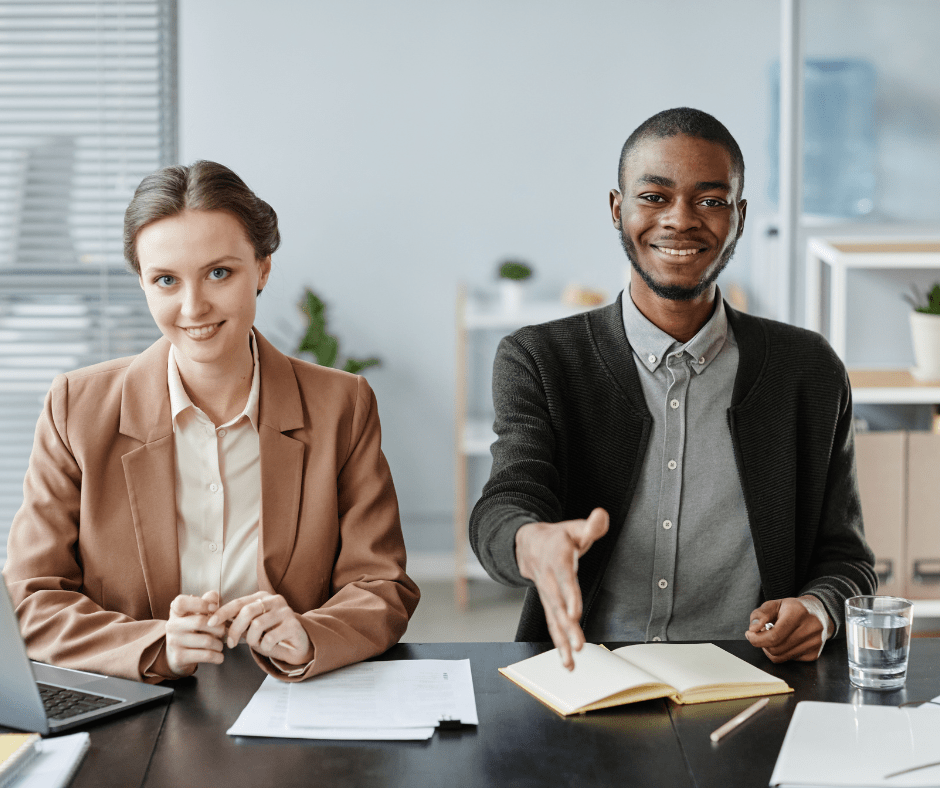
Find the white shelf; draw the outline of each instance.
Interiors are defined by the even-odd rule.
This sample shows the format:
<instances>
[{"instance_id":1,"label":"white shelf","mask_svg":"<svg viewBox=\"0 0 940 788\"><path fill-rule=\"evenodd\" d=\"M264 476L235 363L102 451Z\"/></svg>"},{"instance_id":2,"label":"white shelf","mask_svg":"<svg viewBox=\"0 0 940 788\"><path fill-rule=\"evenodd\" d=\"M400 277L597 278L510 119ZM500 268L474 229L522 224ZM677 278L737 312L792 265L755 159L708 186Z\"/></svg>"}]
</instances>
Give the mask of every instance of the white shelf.
<instances>
[{"instance_id":1,"label":"white shelf","mask_svg":"<svg viewBox=\"0 0 940 788\"><path fill-rule=\"evenodd\" d=\"M485 306L473 300L468 300L464 320L464 327L468 329L493 329L512 330L523 326L542 323L584 312L589 307L571 307L559 301L536 301L522 304L521 308L515 311L507 311L499 305Z\"/></svg>"},{"instance_id":2,"label":"white shelf","mask_svg":"<svg viewBox=\"0 0 940 788\"><path fill-rule=\"evenodd\" d=\"M940 618L940 599L935 600L913 600L914 616L914 621L926 618L930 619L935 618Z\"/></svg>"},{"instance_id":3,"label":"white shelf","mask_svg":"<svg viewBox=\"0 0 940 788\"><path fill-rule=\"evenodd\" d=\"M853 404L918 404L927 405L940 404L940 381L923 382L918 380L906 369L849 369L848 373L852 387Z\"/></svg>"},{"instance_id":4,"label":"white shelf","mask_svg":"<svg viewBox=\"0 0 940 788\"><path fill-rule=\"evenodd\" d=\"M829 341L836 353L844 360L846 353L847 331L847 278L849 269L940 269L940 236L935 233L930 235L912 234L901 234L893 236L868 236L814 237L807 239L806 267L806 327L820 332L823 321L822 285L823 266L828 265L830 270L829 302L825 309L829 317Z\"/></svg>"}]
</instances>

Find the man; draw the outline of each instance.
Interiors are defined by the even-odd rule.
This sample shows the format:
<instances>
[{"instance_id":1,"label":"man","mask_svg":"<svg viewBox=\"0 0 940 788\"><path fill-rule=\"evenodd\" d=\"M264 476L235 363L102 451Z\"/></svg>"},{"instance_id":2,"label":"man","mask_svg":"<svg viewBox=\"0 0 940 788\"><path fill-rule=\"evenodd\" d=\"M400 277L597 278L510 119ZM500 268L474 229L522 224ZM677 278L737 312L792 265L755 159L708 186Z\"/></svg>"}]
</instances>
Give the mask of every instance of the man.
<instances>
[{"instance_id":1,"label":"man","mask_svg":"<svg viewBox=\"0 0 940 788\"><path fill-rule=\"evenodd\" d=\"M632 266L630 286L615 304L584 314L521 330L501 342L494 365L495 442L491 476L470 518L472 548L491 576L509 585L529 585L516 640L553 640L567 668L585 640L707 640L745 637L774 661L814 660L843 623L843 601L853 595L874 593L873 555L864 541L855 469L850 388L843 365L819 334L737 312L722 301L716 282L744 229L744 157L723 124L702 111L680 108L662 112L643 123L623 145L617 190L610 191L611 216Z\"/></svg>"}]
</instances>

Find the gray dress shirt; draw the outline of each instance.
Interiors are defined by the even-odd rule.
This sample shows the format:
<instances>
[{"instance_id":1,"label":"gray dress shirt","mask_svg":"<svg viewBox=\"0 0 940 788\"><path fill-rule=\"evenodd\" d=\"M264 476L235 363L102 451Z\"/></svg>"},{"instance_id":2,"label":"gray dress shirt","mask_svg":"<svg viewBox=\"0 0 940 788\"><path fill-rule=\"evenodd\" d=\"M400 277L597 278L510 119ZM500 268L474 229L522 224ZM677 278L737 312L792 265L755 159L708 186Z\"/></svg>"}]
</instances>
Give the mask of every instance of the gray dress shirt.
<instances>
[{"instance_id":1,"label":"gray dress shirt","mask_svg":"<svg viewBox=\"0 0 940 788\"><path fill-rule=\"evenodd\" d=\"M748 615L759 603L760 577L732 444L727 415L738 365L738 350L719 292L712 317L693 338L683 345L645 319L626 292L623 299L623 318L653 426L636 493L602 581L586 636L590 641L625 640L648 641L742 639L749 623Z\"/></svg>"}]
</instances>

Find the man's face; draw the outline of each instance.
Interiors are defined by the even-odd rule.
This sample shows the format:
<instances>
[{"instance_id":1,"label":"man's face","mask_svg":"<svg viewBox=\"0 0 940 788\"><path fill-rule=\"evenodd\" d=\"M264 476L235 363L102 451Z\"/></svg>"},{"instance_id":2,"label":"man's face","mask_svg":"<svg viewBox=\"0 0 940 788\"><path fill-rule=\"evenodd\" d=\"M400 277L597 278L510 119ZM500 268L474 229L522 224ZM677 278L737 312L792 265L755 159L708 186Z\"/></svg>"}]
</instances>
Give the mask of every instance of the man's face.
<instances>
[{"instance_id":1,"label":"man's face","mask_svg":"<svg viewBox=\"0 0 940 788\"><path fill-rule=\"evenodd\" d=\"M660 298L676 301L689 301L713 295L715 280L730 260L744 225L747 202L738 198L740 178L734 174L730 154L720 144L685 135L663 138L648 137L636 146L625 162L622 177L623 194L613 189L610 200L613 224L620 232L623 247L640 281L634 276L634 287L645 287Z\"/></svg>"}]
</instances>

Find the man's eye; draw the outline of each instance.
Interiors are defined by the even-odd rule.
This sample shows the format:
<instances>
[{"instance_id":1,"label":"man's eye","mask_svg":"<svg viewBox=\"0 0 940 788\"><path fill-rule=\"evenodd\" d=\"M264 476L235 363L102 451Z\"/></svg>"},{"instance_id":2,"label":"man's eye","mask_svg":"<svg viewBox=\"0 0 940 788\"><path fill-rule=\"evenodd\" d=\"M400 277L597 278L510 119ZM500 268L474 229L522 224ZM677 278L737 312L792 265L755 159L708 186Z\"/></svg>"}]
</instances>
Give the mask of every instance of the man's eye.
<instances>
[{"instance_id":1,"label":"man's eye","mask_svg":"<svg viewBox=\"0 0 940 788\"><path fill-rule=\"evenodd\" d=\"M230 270L223 268L215 268L210 273L210 279L221 280L227 278L230 274Z\"/></svg>"},{"instance_id":2,"label":"man's eye","mask_svg":"<svg viewBox=\"0 0 940 788\"><path fill-rule=\"evenodd\" d=\"M175 284L175 277L168 275L159 276L155 281L156 284L161 287L169 287Z\"/></svg>"},{"instance_id":3,"label":"man's eye","mask_svg":"<svg viewBox=\"0 0 940 788\"><path fill-rule=\"evenodd\" d=\"M665 202L664 198L660 195L654 194L640 194L640 199L650 202L655 203Z\"/></svg>"},{"instance_id":4,"label":"man's eye","mask_svg":"<svg viewBox=\"0 0 940 788\"><path fill-rule=\"evenodd\" d=\"M707 207L720 207L725 205L726 203L722 200L715 198L707 198L701 202Z\"/></svg>"}]
</instances>

